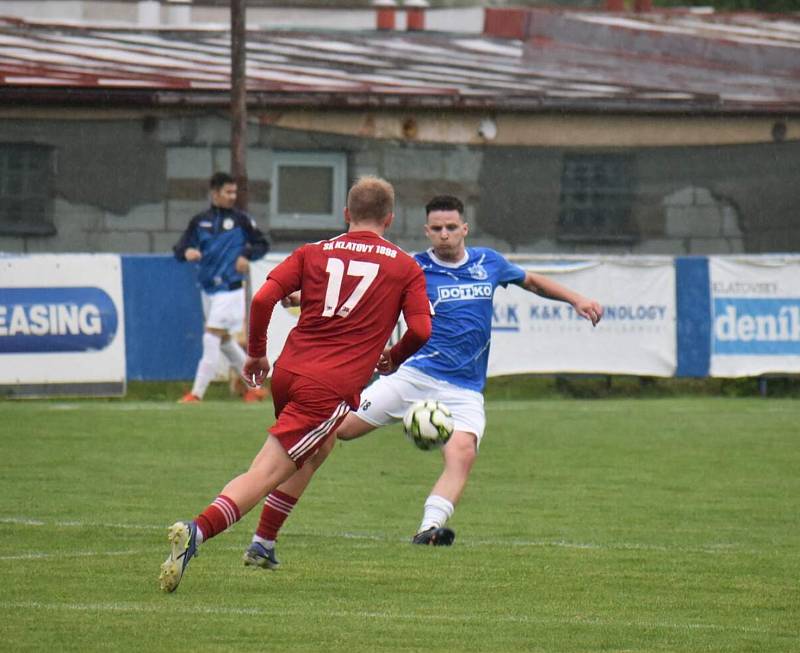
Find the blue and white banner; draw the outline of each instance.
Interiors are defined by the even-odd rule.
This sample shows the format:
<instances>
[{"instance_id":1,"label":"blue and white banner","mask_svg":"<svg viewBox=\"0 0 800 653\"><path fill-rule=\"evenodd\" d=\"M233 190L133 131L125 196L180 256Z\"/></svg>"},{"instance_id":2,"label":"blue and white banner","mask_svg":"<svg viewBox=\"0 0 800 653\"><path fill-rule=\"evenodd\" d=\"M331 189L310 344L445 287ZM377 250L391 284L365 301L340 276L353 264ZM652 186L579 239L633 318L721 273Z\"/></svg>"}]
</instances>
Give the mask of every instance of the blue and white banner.
<instances>
[{"instance_id":1,"label":"blue and white banner","mask_svg":"<svg viewBox=\"0 0 800 653\"><path fill-rule=\"evenodd\" d=\"M96 385L119 384L124 390L125 378L125 353L124 314L120 257L115 255L45 255L7 255L0 258L0 385L33 386L92 384Z\"/></svg>"},{"instance_id":2,"label":"blue and white banner","mask_svg":"<svg viewBox=\"0 0 800 653\"><path fill-rule=\"evenodd\" d=\"M768 373L800 373L800 256L709 257L712 317L710 376L727 377L753 376Z\"/></svg>"},{"instance_id":3,"label":"blue and white banner","mask_svg":"<svg viewBox=\"0 0 800 653\"><path fill-rule=\"evenodd\" d=\"M604 307L604 317L594 329L589 321L579 317L570 305L545 299L515 286L497 290L494 299L493 336L489 364L489 375L528 373L594 373L672 376L676 367L676 303L674 266L672 257L599 257L581 260L526 259L517 257L514 262L524 268L542 274L587 297L595 299Z\"/></svg>"},{"instance_id":4,"label":"blue and white banner","mask_svg":"<svg viewBox=\"0 0 800 653\"><path fill-rule=\"evenodd\" d=\"M674 265L671 257L652 257L600 258L573 260L515 257L514 262L524 268L539 272L588 297L596 299L604 306L605 316L597 327L577 315L570 305L545 299L513 285L495 292L493 306L493 333L488 372L490 376L524 373L595 373L667 376L674 374L676 363L676 310ZM272 362L280 352L288 332L297 322L297 310L276 306L268 333L268 356ZM274 254L250 265L254 292L260 287L270 270L286 256Z\"/></svg>"}]
</instances>

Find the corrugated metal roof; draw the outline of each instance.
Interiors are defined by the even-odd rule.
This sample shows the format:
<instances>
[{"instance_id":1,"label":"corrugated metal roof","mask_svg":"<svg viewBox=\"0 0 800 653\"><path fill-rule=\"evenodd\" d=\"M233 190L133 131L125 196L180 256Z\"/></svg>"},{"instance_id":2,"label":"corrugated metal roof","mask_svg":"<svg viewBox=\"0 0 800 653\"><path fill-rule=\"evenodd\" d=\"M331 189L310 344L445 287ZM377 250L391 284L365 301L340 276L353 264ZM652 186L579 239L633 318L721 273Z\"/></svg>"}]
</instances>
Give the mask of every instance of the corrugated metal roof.
<instances>
[{"instance_id":1,"label":"corrugated metal roof","mask_svg":"<svg viewBox=\"0 0 800 653\"><path fill-rule=\"evenodd\" d=\"M523 39L501 39L488 36L423 32L333 31L248 31L247 83L253 102L262 105L400 106L568 110L688 111L752 113L800 113L800 20L785 16L774 20L749 14L735 19L685 14L614 15L597 12L550 12L538 12ZM0 102L134 102L161 105L180 103L210 104L226 102L229 85L229 32L221 27L147 30L118 27L40 23L0 18Z\"/></svg>"}]
</instances>

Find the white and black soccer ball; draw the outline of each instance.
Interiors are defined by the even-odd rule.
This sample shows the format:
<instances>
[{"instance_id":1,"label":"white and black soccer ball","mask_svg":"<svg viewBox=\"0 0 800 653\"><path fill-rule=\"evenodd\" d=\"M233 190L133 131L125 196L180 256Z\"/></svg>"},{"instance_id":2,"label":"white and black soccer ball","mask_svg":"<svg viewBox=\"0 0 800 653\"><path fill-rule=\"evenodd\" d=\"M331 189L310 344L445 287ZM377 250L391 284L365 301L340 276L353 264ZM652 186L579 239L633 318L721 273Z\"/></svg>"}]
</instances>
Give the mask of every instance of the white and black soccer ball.
<instances>
[{"instance_id":1,"label":"white and black soccer ball","mask_svg":"<svg viewBox=\"0 0 800 653\"><path fill-rule=\"evenodd\" d=\"M406 435L417 448L424 450L428 450L441 447L448 441L454 430L454 423L451 412L444 403L434 400L424 400L413 403L406 412L403 418L403 426Z\"/></svg>"}]
</instances>

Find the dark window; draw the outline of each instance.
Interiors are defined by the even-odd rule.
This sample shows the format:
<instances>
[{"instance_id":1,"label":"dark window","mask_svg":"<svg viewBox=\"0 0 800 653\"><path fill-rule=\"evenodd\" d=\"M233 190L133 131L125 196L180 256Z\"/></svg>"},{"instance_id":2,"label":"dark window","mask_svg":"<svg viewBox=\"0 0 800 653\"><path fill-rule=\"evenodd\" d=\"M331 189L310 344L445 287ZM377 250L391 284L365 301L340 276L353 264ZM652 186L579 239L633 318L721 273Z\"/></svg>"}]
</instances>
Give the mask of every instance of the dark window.
<instances>
[{"instance_id":1,"label":"dark window","mask_svg":"<svg viewBox=\"0 0 800 653\"><path fill-rule=\"evenodd\" d=\"M0 233L8 235L49 235L56 233L51 218L52 148L34 144L0 144Z\"/></svg>"},{"instance_id":2,"label":"dark window","mask_svg":"<svg viewBox=\"0 0 800 653\"><path fill-rule=\"evenodd\" d=\"M285 165L278 168L278 213L283 214L332 214L335 210L333 204L334 170L331 166L318 167L312 166L297 166Z\"/></svg>"},{"instance_id":3,"label":"dark window","mask_svg":"<svg viewBox=\"0 0 800 653\"><path fill-rule=\"evenodd\" d=\"M589 242L633 242L638 238L631 218L631 211L635 188L632 156L623 154L584 154L565 154L562 171L558 239L563 240Z\"/></svg>"},{"instance_id":4,"label":"dark window","mask_svg":"<svg viewBox=\"0 0 800 653\"><path fill-rule=\"evenodd\" d=\"M344 153L302 151L304 152L273 152L273 158L270 230L306 231L340 229L342 225L342 211L346 198L346 179L347 159Z\"/></svg>"}]
</instances>

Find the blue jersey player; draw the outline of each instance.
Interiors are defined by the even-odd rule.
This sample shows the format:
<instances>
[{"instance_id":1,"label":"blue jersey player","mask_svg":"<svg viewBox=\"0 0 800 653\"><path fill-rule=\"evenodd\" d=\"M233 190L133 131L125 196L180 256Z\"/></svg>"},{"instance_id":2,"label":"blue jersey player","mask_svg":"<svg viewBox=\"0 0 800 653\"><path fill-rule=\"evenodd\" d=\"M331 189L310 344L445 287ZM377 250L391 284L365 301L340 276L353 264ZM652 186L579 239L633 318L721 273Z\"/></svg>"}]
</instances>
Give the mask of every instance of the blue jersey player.
<instances>
[{"instance_id":1,"label":"blue jersey player","mask_svg":"<svg viewBox=\"0 0 800 653\"><path fill-rule=\"evenodd\" d=\"M226 173L218 172L209 181L211 204L209 209L193 217L174 249L177 260L199 263L198 279L202 289L201 297L205 321L205 330L202 342L202 355L198 365L192 390L181 398L180 403L196 403L201 401L210 382L216 374L219 357L222 353L237 372L241 372L245 359L244 349L231 337L231 333L242 329L246 303L243 282L249 268L249 262L265 255L269 248L268 242L250 217L234 208L237 197L237 185L234 179ZM259 399L255 392L244 395L246 400Z\"/></svg>"},{"instance_id":2,"label":"blue jersey player","mask_svg":"<svg viewBox=\"0 0 800 653\"><path fill-rule=\"evenodd\" d=\"M398 368L385 350L377 369L383 375L363 392L359 410L347 416L337 432L338 439L355 439L381 426L400 420L413 401L421 399L439 399L448 405L454 417L455 431L443 449L444 468L425 502L422 520L412 543L449 546L455 538L454 532L445 526L464 490L484 432L485 416L482 391L485 384L491 337L492 299L496 288L512 283L546 298L567 302L582 316L596 325L604 312L599 304L541 275L521 269L490 248L466 247L468 224L464 221L462 201L452 196L437 196L428 203L425 231L433 247L415 257L425 273L428 296L435 310L430 340ZM267 497L256 534L244 557L245 564L269 568L277 567L274 546L278 531L313 475L334 444L332 437L325 447L292 477Z\"/></svg>"}]
</instances>

